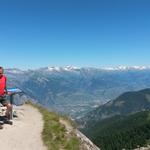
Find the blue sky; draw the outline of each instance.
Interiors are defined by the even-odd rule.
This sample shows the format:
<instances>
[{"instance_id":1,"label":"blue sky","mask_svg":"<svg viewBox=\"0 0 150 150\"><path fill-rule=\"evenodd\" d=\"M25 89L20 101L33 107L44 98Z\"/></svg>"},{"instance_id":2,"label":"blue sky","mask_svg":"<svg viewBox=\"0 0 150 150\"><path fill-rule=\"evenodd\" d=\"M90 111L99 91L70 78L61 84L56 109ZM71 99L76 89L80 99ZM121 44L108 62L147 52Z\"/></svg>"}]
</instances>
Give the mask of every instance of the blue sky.
<instances>
[{"instance_id":1,"label":"blue sky","mask_svg":"<svg viewBox=\"0 0 150 150\"><path fill-rule=\"evenodd\" d=\"M150 0L12 0L1 0L0 3L0 65L7 67L15 67L23 69L50 66L62 66L71 65L80 67L84 67L91 66L89 67L112 66L125 65L129 66L136 65L145 65L150 66Z\"/></svg>"}]
</instances>

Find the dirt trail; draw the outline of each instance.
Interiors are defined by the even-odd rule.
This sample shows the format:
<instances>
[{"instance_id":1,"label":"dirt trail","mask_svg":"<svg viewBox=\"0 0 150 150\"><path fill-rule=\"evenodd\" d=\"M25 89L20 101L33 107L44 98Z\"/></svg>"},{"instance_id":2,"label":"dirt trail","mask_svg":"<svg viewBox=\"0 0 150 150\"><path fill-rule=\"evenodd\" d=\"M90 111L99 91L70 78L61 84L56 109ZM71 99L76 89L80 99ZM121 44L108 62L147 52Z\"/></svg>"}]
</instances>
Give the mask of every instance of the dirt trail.
<instances>
[{"instance_id":1,"label":"dirt trail","mask_svg":"<svg viewBox=\"0 0 150 150\"><path fill-rule=\"evenodd\" d=\"M27 105L22 105L24 106L15 107L16 113L17 111L18 118L14 118L12 127L11 125L4 125L2 130L0 130L0 149L5 150L46 150L46 148L43 144L41 137L41 133L43 128L43 122L41 114L39 113L37 109L36 109L31 106Z\"/></svg>"}]
</instances>

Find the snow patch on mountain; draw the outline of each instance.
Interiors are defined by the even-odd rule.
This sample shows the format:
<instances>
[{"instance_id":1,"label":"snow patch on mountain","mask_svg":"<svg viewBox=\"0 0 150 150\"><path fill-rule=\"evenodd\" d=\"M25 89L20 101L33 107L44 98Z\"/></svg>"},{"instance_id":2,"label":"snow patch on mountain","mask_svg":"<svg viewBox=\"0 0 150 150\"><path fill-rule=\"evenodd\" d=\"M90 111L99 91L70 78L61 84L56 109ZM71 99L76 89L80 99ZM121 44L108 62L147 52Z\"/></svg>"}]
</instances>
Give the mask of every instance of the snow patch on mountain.
<instances>
[{"instance_id":1,"label":"snow patch on mountain","mask_svg":"<svg viewBox=\"0 0 150 150\"><path fill-rule=\"evenodd\" d=\"M121 70L125 70L123 71L130 70L143 70L150 69L150 67L148 66L118 66L116 67L103 67L100 69L107 70L111 70L109 71L113 70L111 71L116 71L119 70L117 71Z\"/></svg>"},{"instance_id":2,"label":"snow patch on mountain","mask_svg":"<svg viewBox=\"0 0 150 150\"><path fill-rule=\"evenodd\" d=\"M16 68L10 68L5 70L7 73L19 74L22 74L26 72Z\"/></svg>"},{"instance_id":3,"label":"snow patch on mountain","mask_svg":"<svg viewBox=\"0 0 150 150\"><path fill-rule=\"evenodd\" d=\"M62 69L59 67L47 67L47 71L60 71Z\"/></svg>"},{"instance_id":4,"label":"snow patch on mountain","mask_svg":"<svg viewBox=\"0 0 150 150\"><path fill-rule=\"evenodd\" d=\"M53 67L49 66L51 67L47 67L47 71L53 72L54 71L59 71L57 72L62 71L74 71L78 69L79 69L79 68L72 66L58 67Z\"/></svg>"},{"instance_id":5,"label":"snow patch on mountain","mask_svg":"<svg viewBox=\"0 0 150 150\"><path fill-rule=\"evenodd\" d=\"M78 72L82 70L85 70L89 72L89 71L93 70L97 70L112 71L121 71L136 70L150 70L150 66L124 66L108 67L101 67L97 68L91 67L83 67L81 68L70 65L64 67L50 66L44 68L40 68L35 70L31 70L25 71L15 68L13 68L5 69L6 74L7 73L18 74L24 74L26 72L36 71L49 72L53 73L54 72Z\"/></svg>"}]
</instances>

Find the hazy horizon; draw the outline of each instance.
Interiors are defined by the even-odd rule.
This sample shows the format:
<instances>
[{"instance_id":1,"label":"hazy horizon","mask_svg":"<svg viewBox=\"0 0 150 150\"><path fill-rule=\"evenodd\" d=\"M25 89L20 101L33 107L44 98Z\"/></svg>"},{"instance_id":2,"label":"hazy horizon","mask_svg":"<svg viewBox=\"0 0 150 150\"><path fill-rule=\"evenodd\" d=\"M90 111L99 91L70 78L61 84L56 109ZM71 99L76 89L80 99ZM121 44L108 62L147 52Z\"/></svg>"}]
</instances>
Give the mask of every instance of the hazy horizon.
<instances>
[{"instance_id":1,"label":"hazy horizon","mask_svg":"<svg viewBox=\"0 0 150 150\"><path fill-rule=\"evenodd\" d=\"M30 67L26 68L12 67L4 67L4 69L18 69L24 71L30 70L34 70L48 68L56 68L54 69L61 68L68 68L68 69L72 67L72 68L76 69L89 68L98 69L113 70L113 69L115 70L120 69L124 70L125 69L130 69L128 68L132 69L130 68L139 69L150 69L150 64L149 66L147 65L148 66L140 65L131 65L129 66L125 65L109 66L96 66L98 67L94 66L75 66L71 65L61 66L53 66L49 65L47 66L43 66L39 67L41 66L34 68L28 68Z\"/></svg>"}]
</instances>

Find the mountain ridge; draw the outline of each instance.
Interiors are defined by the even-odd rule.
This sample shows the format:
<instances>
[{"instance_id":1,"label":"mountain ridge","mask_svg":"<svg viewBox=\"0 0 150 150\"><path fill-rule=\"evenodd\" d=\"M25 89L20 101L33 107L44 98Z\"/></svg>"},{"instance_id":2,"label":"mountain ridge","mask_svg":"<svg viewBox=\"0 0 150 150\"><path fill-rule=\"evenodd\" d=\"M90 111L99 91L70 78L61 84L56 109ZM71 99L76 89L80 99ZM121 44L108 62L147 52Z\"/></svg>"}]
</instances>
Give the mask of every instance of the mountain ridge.
<instances>
[{"instance_id":1,"label":"mountain ridge","mask_svg":"<svg viewBox=\"0 0 150 150\"><path fill-rule=\"evenodd\" d=\"M97 70L106 70L110 71L113 70L111 71L118 70L145 70L150 69L150 66L122 66L106 67L78 67L70 65L71 66L67 65L69 66L60 67L52 66L43 67L35 69L28 69L24 70L16 68L7 68L4 70L10 71L14 71L14 73L17 73L31 71L41 70L54 71L78 71L84 69L88 69L88 70L92 69Z\"/></svg>"},{"instance_id":2,"label":"mountain ridge","mask_svg":"<svg viewBox=\"0 0 150 150\"><path fill-rule=\"evenodd\" d=\"M83 116L84 114L105 103L111 99L116 97L120 95L120 94L129 90L139 90L145 88L150 88L150 69L138 70L132 69L134 70L122 70L124 71L116 70L104 70L93 68L82 68L80 69L72 67L68 67L65 69L70 69L70 71L63 69L60 71L49 71L48 68L43 68L35 70L30 70L23 72L15 68L14 70L5 70L6 74L8 77L8 86L13 87L18 87L21 89L33 99L38 102L47 107L56 111L67 114L74 118L78 118Z\"/></svg>"},{"instance_id":3,"label":"mountain ridge","mask_svg":"<svg viewBox=\"0 0 150 150\"><path fill-rule=\"evenodd\" d=\"M149 88L138 91L132 91L126 92L117 97L116 99L112 100L111 100L103 105L102 105L98 107L94 110L85 115L83 118L79 119L79 122L84 122L85 128L89 125L91 121L95 122L108 118L112 117L116 115L128 115L143 111L150 110L150 88ZM89 119L89 123L88 121Z\"/></svg>"}]
</instances>

